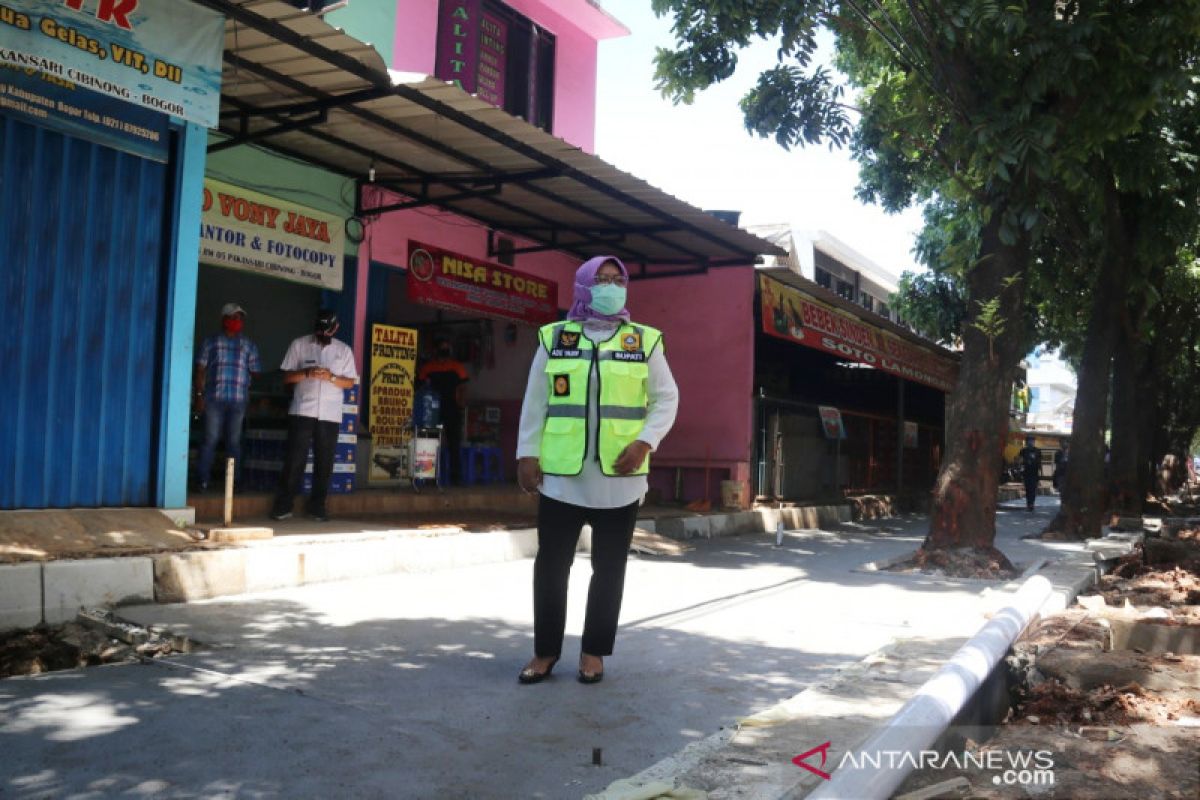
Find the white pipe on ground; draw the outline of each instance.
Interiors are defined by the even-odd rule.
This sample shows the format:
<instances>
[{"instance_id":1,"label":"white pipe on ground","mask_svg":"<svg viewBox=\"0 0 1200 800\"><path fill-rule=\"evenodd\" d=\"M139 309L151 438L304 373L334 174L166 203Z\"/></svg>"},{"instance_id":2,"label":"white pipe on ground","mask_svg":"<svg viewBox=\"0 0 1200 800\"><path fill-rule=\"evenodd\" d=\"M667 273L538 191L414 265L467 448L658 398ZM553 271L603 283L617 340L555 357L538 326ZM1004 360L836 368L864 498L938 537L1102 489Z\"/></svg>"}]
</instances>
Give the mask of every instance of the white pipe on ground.
<instances>
[{"instance_id":1,"label":"white pipe on ground","mask_svg":"<svg viewBox=\"0 0 1200 800\"><path fill-rule=\"evenodd\" d=\"M884 800L892 795L920 760L920 753L930 749L996 666L1050 595L1053 587L1045 577L1035 576L1026 581L1013 596L1011 603L990 619L883 727L852 752L859 756L856 763L833 764L832 777L808 795L809 800Z\"/></svg>"}]
</instances>

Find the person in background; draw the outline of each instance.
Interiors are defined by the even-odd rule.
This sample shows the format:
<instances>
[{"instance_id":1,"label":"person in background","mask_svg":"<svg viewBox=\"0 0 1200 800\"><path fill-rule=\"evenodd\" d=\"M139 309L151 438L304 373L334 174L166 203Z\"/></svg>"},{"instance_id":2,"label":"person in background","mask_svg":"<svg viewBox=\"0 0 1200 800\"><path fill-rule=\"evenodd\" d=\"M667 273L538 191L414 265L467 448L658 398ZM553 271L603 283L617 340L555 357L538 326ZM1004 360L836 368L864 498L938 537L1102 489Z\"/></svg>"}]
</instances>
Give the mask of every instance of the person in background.
<instances>
[{"instance_id":1,"label":"person in background","mask_svg":"<svg viewBox=\"0 0 1200 800\"><path fill-rule=\"evenodd\" d=\"M1064 441L1054 455L1054 469L1052 481L1055 490L1061 493L1062 489L1062 483L1065 478L1069 463L1070 443Z\"/></svg>"},{"instance_id":2,"label":"person in background","mask_svg":"<svg viewBox=\"0 0 1200 800\"><path fill-rule=\"evenodd\" d=\"M537 521L538 546L533 578L535 628L534 655L517 677L521 684L539 683L549 676L560 655L564 637L569 575L582 525L591 524L591 573L578 674L580 683L598 683L604 676L603 657L612 654L622 599L627 557L639 506L647 490L648 457L674 424L679 394L665 357L662 333L648 326L631 322L625 307L628 272L617 258L602 256L586 261L576 272L573 304L565 321L542 326L529 376L520 419L518 445L518 481L524 492L540 494Z\"/></svg>"},{"instance_id":3,"label":"person in background","mask_svg":"<svg viewBox=\"0 0 1200 800\"><path fill-rule=\"evenodd\" d=\"M286 456L271 514L273 520L284 520L292 516L294 498L300 486L310 445L313 452L313 474L312 487L306 510L309 517L318 521L328 521L326 498L332 471L337 438L341 423L344 390L354 385L358 379L353 353L349 346L333 337L340 326L335 312L322 309L315 320L314 333L296 338L290 345L281 364L285 383L295 386L290 408Z\"/></svg>"},{"instance_id":4,"label":"person in background","mask_svg":"<svg viewBox=\"0 0 1200 800\"><path fill-rule=\"evenodd\" d=\"M242 426L249 398L249 386L254 376L262 371L258 348L243 332L246 313L240 305L230 302L221 308L221 333L205 339L197 352L194 364L194 388L193 405L196 412L204 415L204 437L197 464L196 485L201 492L208 490L217 442L223 439L226 454L235 460L236 474L241 474L241 448Z\"/></svg>"},{"instance_id":5,"label":"person in background","mask_svg":"<svg viewBox=\"0 0 1200 800\"><path fill-rule=\"evenodd\" d=\"M464 410L466 406L466 391L469 378L464 365L454 357L450 339L443 335L435 337L434 358L421 366L418 375L418 384L430 383L437 394L440 402L440 418L444 433L449 463L449 482L453 485L458 485L462 482L461 467L461 453Z\"/></svg>"},{"instance_id":6,"label":"person in background","mask_svg":"<svg viewBox=\"0 0 1200 800\"><path fill-rule=\"evenodd\" d=\"M1022 474L1025 491L1027 510L1033 512L1040 478L1041 460L1041 454L1039 449L1034 446L1035 440L1034 436L1026 436L1025 445L1020 451L1018 457L1022 470Z\"/></svg>"}]
</instances>

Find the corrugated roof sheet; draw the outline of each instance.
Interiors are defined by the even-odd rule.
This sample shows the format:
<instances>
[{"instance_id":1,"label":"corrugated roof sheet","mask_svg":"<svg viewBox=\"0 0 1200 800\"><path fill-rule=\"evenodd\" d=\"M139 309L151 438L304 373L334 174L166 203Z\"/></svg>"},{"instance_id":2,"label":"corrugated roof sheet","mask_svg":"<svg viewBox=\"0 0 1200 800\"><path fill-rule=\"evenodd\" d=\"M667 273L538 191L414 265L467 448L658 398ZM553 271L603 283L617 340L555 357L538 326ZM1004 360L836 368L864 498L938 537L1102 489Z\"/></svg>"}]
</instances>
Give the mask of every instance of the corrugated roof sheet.
<instances>
[{"instance_id":1,"label":"corrugated roof sheet","mask_svg":"<svg viewBox=\"0 0 1200 800\"><path fill-rule=\"evenodd\" d=\"M364 181L373 167L377 184L477 221L489 227L581 256L609 253L629 262L669 269L749 264L760 254L785 254L777 246L723 221L442 80L427 78L395 84L375 49L278 0L198 0L227 14L220 130L234 138L215 147L254 141Z\"/></svg>"}]
</instances>

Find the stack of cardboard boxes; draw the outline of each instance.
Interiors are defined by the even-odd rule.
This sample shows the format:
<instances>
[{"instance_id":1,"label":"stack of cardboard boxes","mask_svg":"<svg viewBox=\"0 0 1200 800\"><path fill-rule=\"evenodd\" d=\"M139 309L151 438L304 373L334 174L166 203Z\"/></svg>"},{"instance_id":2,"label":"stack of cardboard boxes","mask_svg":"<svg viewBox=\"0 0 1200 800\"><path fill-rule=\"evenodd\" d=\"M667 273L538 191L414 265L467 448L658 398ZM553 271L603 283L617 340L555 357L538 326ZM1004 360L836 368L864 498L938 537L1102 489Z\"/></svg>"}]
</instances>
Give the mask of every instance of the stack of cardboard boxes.
<instances>
[{"instance_id":1,"label":"stack of cardboard boxes","mask_svg":"<svg viewBox=\"0 0 1200 800\"><path fill-rule=\"evenodd\" d=\"M287 451L287 430L272 428L255 428L245 431L243 443L243 464L242 484L244 489L250 491L276 491ZM344 392L343 411L335 453L333 470L329 490L331 494L348 493L354 490L358 423L359 386L355 385ZM306 495L311 492L313 464L310 449L300 490Z\"/></svg>"},{"instance_id":2,"label":"stack of cardboard boxes","mask_svg":"<svg viewBox=\"0 0 1200 800\"><path fill-rule=\"evenodd\" d=\"M354 487L356 466L357 433L359 425L359 384L345 390L344 395L342 419L335 451L333 471L328 492L332 494L342 494L351 493ZM310 451L303 478L301 490L305 495L311 492L313 465L311 451Z\"/></svg>"}]
</instances>

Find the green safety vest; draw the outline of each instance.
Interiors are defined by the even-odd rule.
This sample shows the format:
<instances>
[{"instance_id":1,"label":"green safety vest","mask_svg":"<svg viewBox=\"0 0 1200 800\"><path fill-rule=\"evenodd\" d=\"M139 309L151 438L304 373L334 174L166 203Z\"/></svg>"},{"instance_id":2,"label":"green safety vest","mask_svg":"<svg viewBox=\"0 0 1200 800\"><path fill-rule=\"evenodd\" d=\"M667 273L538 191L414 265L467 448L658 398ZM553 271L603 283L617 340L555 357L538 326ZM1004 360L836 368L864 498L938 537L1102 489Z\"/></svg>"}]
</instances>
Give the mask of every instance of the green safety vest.
<instances>
[{"instance_id":1,"label":"green safety vest","mask_svg":"<svg viewBox=\"0 0 1200 800\"><path fill-rule=\"evenodd\" d=\"M648 326L622 323L610 338L596 345L583 334L583 325L572 320L545 325L539 331L539 339L548 355L545 371L547 380L548 408L541 441L540 464L544 474L574 476L581 472L585 457L598 457L604 475L618 476L612 465L623 449L638 438L644 426L648 406L647 383L649 358L662 341L662 332ZM599 388L599 420L592 420L588 405L589 390L593 364L598 364ZM650 470L648 458L633 474L646 474Z\"/></svg>"}]
</instances>

